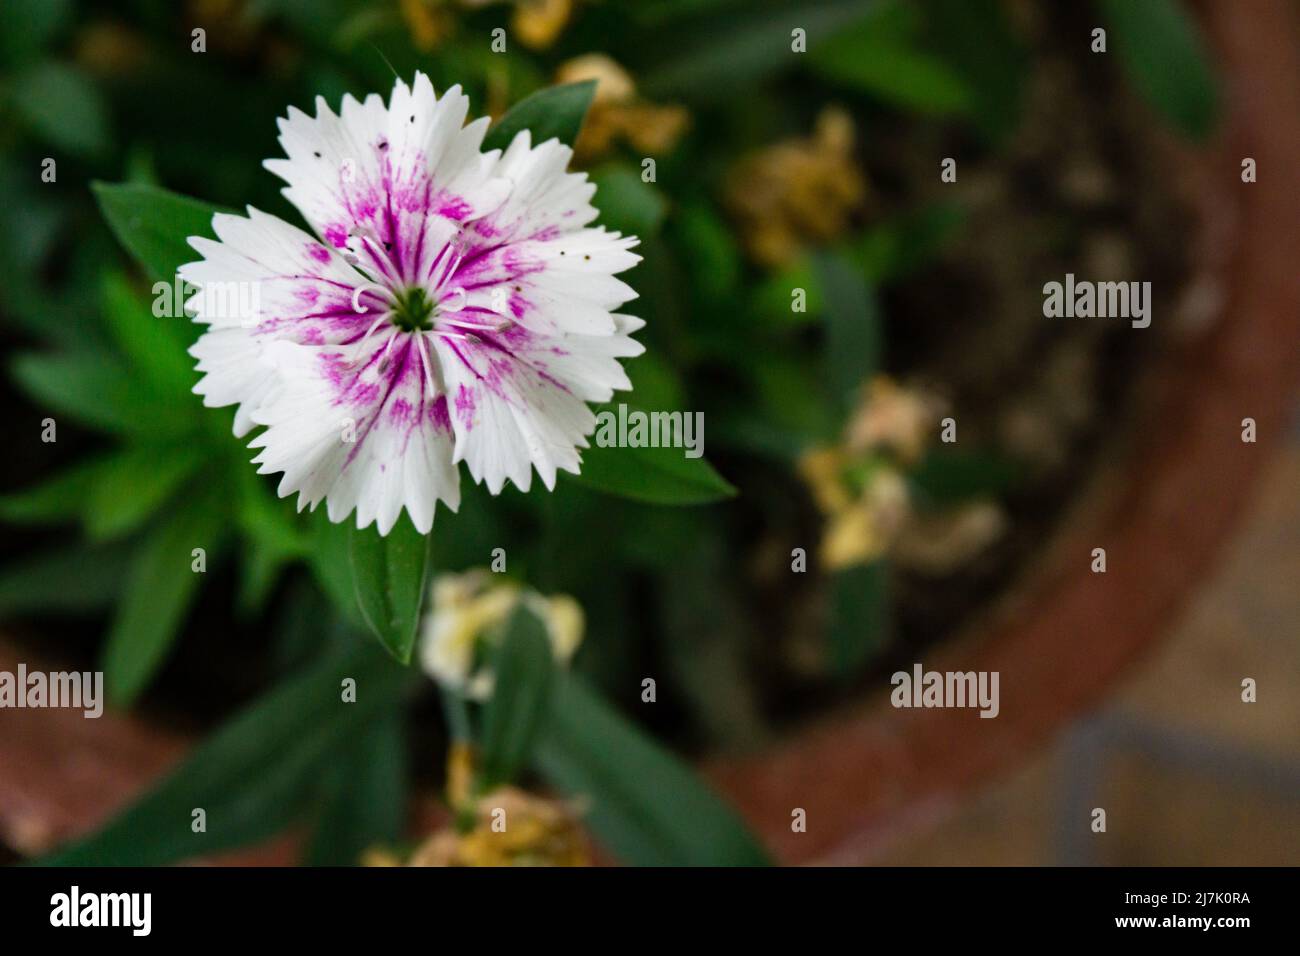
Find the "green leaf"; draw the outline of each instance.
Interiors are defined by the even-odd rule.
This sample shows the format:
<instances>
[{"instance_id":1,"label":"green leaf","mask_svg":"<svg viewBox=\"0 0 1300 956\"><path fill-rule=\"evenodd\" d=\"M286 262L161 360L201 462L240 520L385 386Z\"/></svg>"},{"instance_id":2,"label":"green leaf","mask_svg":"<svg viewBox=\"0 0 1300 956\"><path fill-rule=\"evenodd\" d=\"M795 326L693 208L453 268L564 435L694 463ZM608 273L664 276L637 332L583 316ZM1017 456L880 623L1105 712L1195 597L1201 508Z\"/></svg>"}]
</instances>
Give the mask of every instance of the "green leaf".
<instances>
[{"instance_id":1,"label":"green leaf","mask_svg":"<svg viewBox=\"0 0 1300 956\"><path fill-rule=\"evenodd\" d=\"M554 659L545 623L535 613L520 604L503 626L504 632L494 655L494 691L484 710L483 734L481 739L482 761L482 786L484 790L512 781L529 756L540 727L545 722L555 673Z\"/></svg>"},{"instance_id":2,"label":"green leaf","mask_svg":"<svg viewBox=\"0 0 1300 956\"><path fill-rule=\"evenodd\" d=\"M105 539L126 534L139 526L198 470L204 459L201 449L193 446L173 446L164 448L146 447L132 448L110 457L101 466L85 501L84 516L88 535L93 538Z\"/></svg>"},{"instance_id":3,"label":"green leaf","mask_svg":"<svg viewBox=\"0 0 1300 956\"><path fill-rule=\"evenodd\" d=\"M47 61L31 68L15 78L10 96L15 109L28 123L36 134L51 145L84 156L100 156L108 149L110 139L107 104L92 80L79 70L66 64Z\"/></svg>"},{"instance_id":4,"label":"green leaf","mask_svg":"<svg viewBox=\"0 0 1300 956\"><path fill-rule=\"evenodd\" d=\"M669 51L666 56L658 53L654 68L645 72L640 86L650 98L724 99L740 88L753 89L757 81L771 73L801 65L803 54L793 52L791 30L796 26L805 30L809 47L869 15L879 0L802 0L795 17L787 6L739 12L731 9L673 23L659 36L646 38L644 48Z\"/></svg>"},{"instance_id":5,"label":"green leaf","mask_svg":"<svg viewBox=\"0 0 1300 956\"><path fill-rule=\"evenodd\" d=\"M5 0L0 6L0 58L7 62L19 62L35 55L61 30L70 22L73 11L73 0Z\"/></svg>"},{"instance_id":6,"label":"green leaf","mask_svg":"<svg viewBox=\"0 0 1300 956\"><path fill-rule=\"evenodd\" d=\"M349 525L345 522L336 523L329 520L326 508L322 507L312 516L311 546L308 551L308 559L315 577L335 608L354 625L365 625L358 604L351 566Z\"/></svg>"},{"instance_id":7,"label":"green leaf","mask_svg":"<svg viewBox=\"0 0 1300 956\"><path fill-rule=\"evenodd\" d=\"M738 294L743 272L743 262L735 236L715 210L703 202L687 204L675 219L675 241L683 253L684 264L691 273L693 282L705 300L712 302L723 301ZM789 295L787 287L785 307L789 308Z\"/></svg>"},{"instance_id":8,"label":"green leaf","mask_svg":"<svg viewBox=\"0 0 1300 956\"><path fill-rule=\"evenodd\" d=\"M32 612L74 614L96 611L111 604L119 592L126 574L128 553L121 545L90 547L79 544L70 548L61 548L29 555L0 571L0 613L5 616Z\"/></svg>"},{"instance_id":9,"label":"green leaf","mask_svg":"<svg viewBox=\"0 0 1300 956\"><path fill-rule=\"evenodd\" d=\"M869 283L879 286L911 276L935 258L966 219L965 209L952 203L935 203L867 230L848 250L847 255L862 268Z\"/></svg>"},{"instance_id":10,"label":"green leaf","mask_svg":"<svg viewBox=\"0 0 1300 956\"><path fill-rule=\"evenodd\" d=\"M123 707L132 704L164 662L204 576L193 568L195 548L205 549L205 566L214 560L222 539L224 515L214 499L200 498L170 515L150 533L136 554L103 653L101 665L110 699Z\"/></svg>"},{"instance_id":11,"label":"green leaf","mask_svg":"<svg viewBox=\"0 0 1300 956\"><path fill-rule=\"evenodd\" d=\"M79 518L84 512L86 501L93 488L100 470L105 467L104 459L81 463L33 487L8 495L0 496L0 519L16 523L54 523Z\"/></svg>"},{"instance_id":12,"label":"green leaf","mask_svg":"<svg viewBox=\"0 0 1300 956\"><path fill-rule=\"evenodd\" d=\"M584 451L580 474L571 477L579 484L603 492L652 504L673 505L688 505L710 503L734 496L735 488L719 475L704 458L685 458L684 448L594 446ZM607 409L612 416L617 414L616 409Z\"/></svg>"},{"instance_id":13,"label":"green leaf","mask_svg":"<svg viewBox=\"0 0 1300 956\"><path fill-rule=\"evenodd\" d=\"M1127 74L1141 95L1182 133L1196 140L1203 140L1212 132L1217 120L1219 95L1216 80L1197 29L1181 3L1170 0L1098 0L1114 38L1115 49Z\"/></svg>"},{"instance_id":14,"label":"green leaf","mask_svg":"<svg viewBox=\"0 0 1300 956\"><path fill-rule=\"evenodd\" d=\"M301 817L319 787L322 766L352 741L377 716L399 707L411 675L365 642L361 642L290 679L234 717L198 747L166 779L103 828L41 862L51 865L156 866L253 843L271 836ZM194 808L204 808L207 826L201 833L192 830ZM343 680L356 681L356 702L342 700Z\"/></svg>"},{"instance_id":15,"label":"green leaf","mask_svg":"<svg viewBox=\"0 0 1300 956\"><path fill-rule=\"evenodd\" d=\"M121 243L154 279L172 283L180 266L201 258L187 242L190 236L213 237L211 224L213 215L229 210L152 186L131 183L113 184L98 182L92 185L105 218Z\"/></svg>"},{"instance_id":16,"label":"green leaf","mask_svg":"<svg viewBox=\"0 0 1300 956\"><path fill-rule=\"evenodd\" d=\"M1006 5L1000 0L928 0L925 5L927 33L935 50L961 77L968 89L970 117L987 140L998 142L1014 131L1020 119L1029 66L1027 51L1009 23Z\"/></svg>"},{"instance_id":17,"label":"green leaf","mask_svg":"<svg viewBox=\"0 0 1300 956\"><path fill-rule=\"evenodd\" d=\"M854 265L842 256L822 254L814 257L814 265L822 291L827 323L827 364L830 383L838 398L848 402L862 384L880 368L882 348L880 322L876 300L871 288Z\"/></svg>"},{"instance_id":18,"label":"green leaf","mask_svg":"<svg viewBox=\"0 0 1300 956\"><path fill-rule=\"evenodd\" d=\"M313 866L357 866L363 851L377 844L392 844L400 839L405 825L408 772L403 716L398 707L393 706L366 725L357 727L326 768L325 793L316 827L306 853L305 864Z\"/></svg>"},{"instance_id":19,"label":"green leaf","mask_svg":"<svg viewBox=\"0 0 1300 956\"><path fill-rule=\"evenodd\" d=\"M981 497L1006 495L1023 476L1023 468L1014 460L989 452L957 452L929 451L908 477L926 504L943 506Z\"/></svg>"},{"instance_id":20,"label":"green leaf","mask_svg":"<svg viewBox=\"0 0 1300 956\"><path fill-rule=\"evenodd\" d=\"M809 55L809 62L816 71L830 79L859 89L896 106L922 113L940 115L963 112L971 105L971 95L964 81L941 60L916 50L860 41L857 37L841 36L815 48Z\"/></svg>"},{"instance_id":21,"label":"green leaf","mask_svg":"<svg viewBox=\"0 0 1300 956\"><path fill-rule=\"evenodd\" d=\"M115 342L132 367L138 371L163 393L187 396L196 379L193 360L186 353L189 320L184 318L155 317L149 304L138 296L125 276L119 272L111 272L105 275L103 292L104 314L108 328Z\"/></svg>"},{"instance_id":22,"label":"green leaf","mask_svg":"<svg viewBox=\"0 0 1300 956\"><path fill-rule=\"evenodd\" d=\"M195 428L197 404L175 402L174 396L162 395L147 383L132 375L109 357L86 352L48 355L32 354L18 356L12 363L13 378L39 405L95 429L120 434L132 434L154 440L182 436Z\"/></svg>"},{"instance_id":23,"label":"green leaf","mask_svg":"<svg viewBox=\"0 0 1300 956\"><path fill-rule=\"evenodd\" d=\"M356 599L365 623L395 659L404 664L409 662L415 643L432 564L430 560L430 538L418 532L407 518L401 517L386 536L381 536L373 525L365 529L349 528L349 554Z\"/></svg>"},{"instance_id":24,"label":"green leaf","mask_svg":"<svg viewBox=\"0 0 1300 956\"><path fill-rule=\"evenodd\" d=\"M489 131L484 139L482 147L484 151L507 148L517 133L523 130L531 131L531 143L535 146L551 138L558 138L562 143L572 146L580 133L585 116L595 91L595 81L588 81L554 86L535 92L512 107Z\"/></svg>"},{"instance_id":25,"label":"green leaf","mask_svg":"<svg viewBox=\"0 0 1300 956\"><path fill-rule=\"evenodd\" d=\"M299 558L312 556L311 539L299 525L290 500L275 498L265 480L241 461L236 463L236 480L240 487L237 523L245 539L238 602L241 611L250 612L260 610L286 567ZM339 584L348 608L355 616L356 610L346 552L346 532L344 528L344 545L339 553L344 580Z\"/></svg>"},{"instance_id":26,"label":"green leaf","mask_svg":"<svg viewBox=\"0 0 1300 956\"><path fill-rule=\"evenodd\" d=\"M858 565L835 572L831 577L830 619L827 633L829 668L837 678L850 679L857 675L875 652L883 646L887 638L887 565L883 560L864 565Z\"/></svg>"},{"instance_id":27,"label":"green leaf","mask_svg":"<svg viewBox=\"0 0 1300 956\"><path fill-rule=\"evenodd\" d=\"M775 328L806 325L822 314L823 304L820 286L809 258L804 256L770 273L760 281L753 294L754 307L765 322ZM803 311L793 310L795 289L803 290Z\"/></svg>"},{"instance_id":28,"label":"green leaf","mask_svg":"<svg viewBox=\"0 0 1300 956\"><path fill-rule=\"evenodd\" d=\"M605 166L590 176L597 186L594 203L600 211L599 223L608 229L627 235L646 237L658 232L667 213L667 201L656 187L643 181L638 173L623 165Z\"/></svg>"},{"instance_id":29,"label":"green leaf","mask_svg":"<svg viewBox=\"0 0 1300 956\"><path fill-rule=\"evenodd\" d=\"M614 710L572 674L561 679L554 690L550 718L539 739L534 760L539 770L554 787L575 798L591 801L586 821L603 845L625 864L689 866L764 865L769 862L764 850L736 814L686 766Z\"/></svg>"}]
</instances>

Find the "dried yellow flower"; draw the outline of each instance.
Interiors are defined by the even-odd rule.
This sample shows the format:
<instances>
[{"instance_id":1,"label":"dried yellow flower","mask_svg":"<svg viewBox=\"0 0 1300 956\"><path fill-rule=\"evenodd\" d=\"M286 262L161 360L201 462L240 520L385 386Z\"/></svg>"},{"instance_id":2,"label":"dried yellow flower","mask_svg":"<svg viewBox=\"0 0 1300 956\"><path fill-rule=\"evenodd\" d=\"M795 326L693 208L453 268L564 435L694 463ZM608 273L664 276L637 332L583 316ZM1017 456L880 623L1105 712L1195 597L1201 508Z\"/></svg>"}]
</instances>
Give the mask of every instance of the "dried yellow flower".
<instances>
[{"instance_id":1,"label":"dried yellow flower","mask_svg":"<svg viewBox=\"0 0 1300 956\"><path fill-rule=\"evenodd\" d=\"M418 49L427 52L434 50L449 36L453 28L450 11L445 8L443 0L400 0L400 8L403 19L409 29L413 45Z\"/></svg>"},{"instance_id":2,"label":"dried yellow flower","mask_svg":"<svg viewBox=\"0 0 1300 956\"><path fill-rule=\"evenodd\" d=\"M544 622L555 659L566 664L581 642L584 629L584 616L581 607L572 597L565 595L546 597L483 569L476 569L459 574L440 575L432 585L432 606L424 622L420 658L424 670L438 682L479 701L491 697L495 675L477 659L479 642L505 621L521 602Z\"/></svg>"},{"instance_id":3,"label":"dried yellow flower","mask_svg":"<svg viewBox=\"0 0 1300 956\"><path fill-rule=\"evenodd\" d=\"M821 544L820 557L822 563L828 570L838 570L859 564L867 564L883 556L892 544L908 515L909 507L906 485L901 475L892 469L884 468L873 474L863 494L848 507L832 513L828 519Z\"/></svg>"},{"instance_id":4,"label":"dried yellow flower","mask_svg":"<svg viewBox=\"0 0 1300 956\"><path fill-rule=\"evenodd\" d=\"M944 409L944 403L936 396L922 389L900 387L891 377L879 375L862 387L861 399L845 430L845 445L852 455L883 449L890 451L905 463L915 462L920 458L938 420Z\"/></svg>"},{"instance_id":5,"label":"dried yellow flower","mask_svg":"<svg viewBox=\"0 0 1300 956\"><path fill-rule=\"evenodd\" d=\"M830 242L847 230L852 214L863 205L867 194L866 180L853 159L853 122L846 112L830 106L819 115L813 136L775 144L742 160L733 172L726 198L728 206L739 223L743 239L750 254L763 265L778 266L791 262L808 244Z\"/></svg>"},{"instance_id":6,"label":"dried yellow flower","mask_svg":"<svg viewBox=\"0 0 1300 956\"><path fill-rule=\"evenodd\" d=\"M574 811L566 804L534 796L513 787L502 787L478 799L473 807L472 825L463 833L450 828L439 831L418 847L406 865L413 866L583 866L589 863L586 842Z\"/></svg>"},{"instance_id":7,"label":"dried yellow flower","mask_svg":"<svg viewBox=\"0 0 1300 956\"><path fill-rule=\"evenodd\" d=\"M512 22L512 33L526 46L532 49L546 49L553 44L568 22L572 14L574 5L572 0L517 0L515 12Z\"/></svg>"},{"instance_id":8,"label":"dried yellow flower","mask_svg":"<svg viewBox=\"0 0 1300 956\"><path fill-rule=\"evenodd\" d=\"M570 83L594 80L597 84L589 111L575 149L580 161L589 161L605 154L620 140L627 142L638 152L657 155L671 151L689 126L689 113L682 106L653 104L638 97L634 80L624 68L605 54L591 53L574 58L561 65L556 72L556 83Z\"/></svg>"}]
</instances>

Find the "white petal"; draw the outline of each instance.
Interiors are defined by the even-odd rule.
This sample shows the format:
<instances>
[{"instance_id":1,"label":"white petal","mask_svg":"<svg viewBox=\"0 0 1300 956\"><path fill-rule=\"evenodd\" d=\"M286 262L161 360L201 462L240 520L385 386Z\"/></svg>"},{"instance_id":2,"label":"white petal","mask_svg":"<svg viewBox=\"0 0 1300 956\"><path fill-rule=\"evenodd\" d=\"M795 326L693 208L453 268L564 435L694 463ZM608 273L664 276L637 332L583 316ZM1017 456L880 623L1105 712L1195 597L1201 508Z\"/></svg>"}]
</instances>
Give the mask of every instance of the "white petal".
<instances>
[{"instance_id":1,"label":"white petal","mask_svg":"<svg viewBox=\"0 0 1300 956\"><path fill-rule=\"evenodd\" d=\"M431 391L414 338L394 330L360 345L319 347L278 343L266 352L278 372L281 388L259 408L255 421L268 427L250 445L262 450L255 460L263 473L284 472L278 489L282 497L297 491L300 509L326 500L330 519L339 522L356 510L358 528L376 521L381 534L387 534L404 507L418 530L427 534L439 499L455 510L459 504L458 472L452 460L452 436L445 397L436 378Z\"/></svg>"},{"instance_id":2,"label":"white petal","mask_svg":"<svg viewBox=\"0 0 1300 956\"><path fill-rule=\"evenodd\" d=\"M548 489L553 489L557 470L578 473L581 459L579 449L587 447L585 436L594 429L595 417L584 401L569 389L508 352L486 344L440 339L437 346L447 387L455 443L454 459L465 461L474 480L484 482L493 494L500 492L507 478L523 491L528 491L534 466Z\"/></svg>"},{"instance_id":3,"label":"white petal","mask_svg":"<svg viewBox=\"0 0 1300 956\"><path fill-rule=\"evenodd\" d=\"M398 80L388 106L375 94L360 103L347 95L337 115L318 97L315 118L293 108L280 123L280 142L288 158L263 164L290 185L283 191L330 246L351 249L375 275L406 281L414 278L423 235L437 217L465 223L495 210L506 197L511 183L492 174L495 156L479 152L488 123L482 121L464 125L469 99L455 86L438 99L426 75L417 73L413 88ZM389 252L397 267L390 272L385 255L360 239L365 232Z\"/></svg>"}]
</instances>

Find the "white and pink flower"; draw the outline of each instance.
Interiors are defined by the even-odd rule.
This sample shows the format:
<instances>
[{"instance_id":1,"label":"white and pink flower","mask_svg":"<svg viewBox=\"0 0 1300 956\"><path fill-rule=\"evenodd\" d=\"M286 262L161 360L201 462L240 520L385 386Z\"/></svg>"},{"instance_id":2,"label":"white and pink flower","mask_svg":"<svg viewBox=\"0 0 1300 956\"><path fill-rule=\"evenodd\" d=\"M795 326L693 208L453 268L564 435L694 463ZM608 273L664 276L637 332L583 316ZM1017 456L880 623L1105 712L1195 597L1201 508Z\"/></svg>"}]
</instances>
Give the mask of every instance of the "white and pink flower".
<instances>
[{"instance_id":1,"label":"white and pink flower","mask_svg":"<svg viewBox=\"0 0 1300 956\"><path fill-rule=\"evenodd\" d=\"M204 375L195 389L209 406L237 405L235 434L265 426L252 442L261 473L282 472L280 496L298 492L299 509L325 501L330 520L343 521L355 510L357 524L389 532L404 507L421 533L429 531L438 500L459 507L459 461L495 495L508 480L527 491L534 468L550 490L560 469L577 474L596 419L588 406L630 386L619 360L644 351L630 336L644 323L617 311L636 294L614 275L636 264L635 239L588 226L597 217L587 176L566 172L572 151L554 139L535 146L523 131L504 150L480 151L488 119L465 124L469 100L456 86L437 97L427 77L418 73L411 87L398 80L388 105L373 93L363 103L346 96L338 116L318 97L315 118L293 108L279 126L286 157L264 165L288 183L285 193L317 235L251 208L246 216L216 215L212 224L218 239L190 238L203 260L182 266L181 277L201 290L187 303L207 329L191 351ZM259 313L253 320L202 289L214 284L255 283Z\"/></svg>"}]
</instances>

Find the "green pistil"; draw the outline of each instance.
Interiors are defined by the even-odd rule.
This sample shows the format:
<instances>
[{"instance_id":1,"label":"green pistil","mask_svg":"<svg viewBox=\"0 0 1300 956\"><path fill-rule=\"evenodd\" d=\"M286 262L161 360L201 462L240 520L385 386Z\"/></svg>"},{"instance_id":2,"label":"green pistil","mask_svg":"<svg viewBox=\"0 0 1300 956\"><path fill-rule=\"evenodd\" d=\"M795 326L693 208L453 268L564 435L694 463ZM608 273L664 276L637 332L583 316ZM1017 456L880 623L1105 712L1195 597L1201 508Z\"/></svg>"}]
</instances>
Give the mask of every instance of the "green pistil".
<instances>
[{"instance_id":1,"label":"green pistil","mask_svg":"<svg viewBox=\"0 0 1300 956\"><path fill-rule=\"evenodd\" d=\"M405 332L426 331L433 329L432 317L435 310L434 304L430 301L424 288L416 286L397 293L390 317L393 324Z\"/></svg>"}]
</instances>

